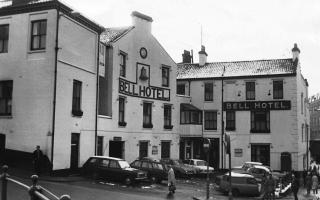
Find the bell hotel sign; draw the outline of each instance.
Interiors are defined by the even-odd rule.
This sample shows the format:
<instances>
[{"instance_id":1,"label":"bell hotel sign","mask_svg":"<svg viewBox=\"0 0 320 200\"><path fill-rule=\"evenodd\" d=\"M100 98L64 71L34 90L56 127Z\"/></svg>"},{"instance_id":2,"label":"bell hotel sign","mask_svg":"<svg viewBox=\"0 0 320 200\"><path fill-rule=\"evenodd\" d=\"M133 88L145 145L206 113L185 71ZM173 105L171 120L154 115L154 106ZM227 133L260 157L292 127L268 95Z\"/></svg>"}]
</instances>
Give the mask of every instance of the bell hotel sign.
<instances>
[{"instance_id":1,"label":"bell hotel sign","mask_svg":"<svg viewBox=\"0 0 320 200\"><path fill-rule=\"evenodd\" d=\"M224 102L223 105L223 109L227 111L245 111L264 110L290 110L291 108L291 101L285 100L281 101L252 101L232 102Z\"/></svg>"}]
</instances>

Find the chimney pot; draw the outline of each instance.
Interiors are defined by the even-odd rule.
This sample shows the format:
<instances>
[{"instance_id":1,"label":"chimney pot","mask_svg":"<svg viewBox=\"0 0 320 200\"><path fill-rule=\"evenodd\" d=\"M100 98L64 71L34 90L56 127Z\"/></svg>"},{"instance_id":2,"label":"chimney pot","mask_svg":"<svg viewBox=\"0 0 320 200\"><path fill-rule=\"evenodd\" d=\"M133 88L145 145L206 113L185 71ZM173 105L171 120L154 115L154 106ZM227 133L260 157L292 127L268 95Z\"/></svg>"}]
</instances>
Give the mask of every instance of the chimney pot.
<instances>
[{"instance_id":1,"label":"chimney pot","mask_svg":"<svg viewBox=\"0 0 320 200\"><path fill-rule=\"evenodd\" d=\"M201 47L201 51L199 51L199 64L200 66L204 66L205 65L207 61L207 57L208 55L205 50L205 46L203 44Z\"/></svg>"},{"instance_id":2,"label":"chimney pot","mask_svg":"<svg viewBox=\"0 0 320 200\"><path fill-rule=\"evenodd\" d=\"M299 59L300 49L298 47L297 43L294 43L294 47L292 49L292 58L294 62L296 59Z\"/></svg>"}]
</instances>

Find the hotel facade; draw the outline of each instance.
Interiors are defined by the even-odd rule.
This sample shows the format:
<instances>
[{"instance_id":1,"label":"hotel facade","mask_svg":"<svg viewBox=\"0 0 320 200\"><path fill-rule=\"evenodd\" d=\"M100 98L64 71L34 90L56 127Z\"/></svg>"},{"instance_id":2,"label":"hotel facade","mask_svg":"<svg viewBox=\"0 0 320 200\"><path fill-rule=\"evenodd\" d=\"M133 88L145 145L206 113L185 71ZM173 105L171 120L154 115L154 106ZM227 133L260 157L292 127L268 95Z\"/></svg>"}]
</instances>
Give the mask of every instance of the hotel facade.
<instances>
[{"instance_id":1,"label":"hotel facade","mask_svg":"<svg viewBox=\"0 0 320 200\"><path fill-rule=\"evenodd\" d=\"M183 55L183 63L178 63L177 84L178 103L180 103L180 159L197 158L205 159L202 144L203 138L211 139L210 164L218 168L228 168L228 156L225 151L224 139L226 133L230 135L231 141L231 154L232 166L242 165L245 161L258 161L276 170L297 170L301 171L307 167L307 137L309 130L309 114L307 105L308 89L308 81L302 77L299 59L300 51L296 45L292 50L293 58L228 62L207 62L207 54L203 46L199 54L199 63L191 63L191 52L185 51Z\"/></svg>"}]
</instances>

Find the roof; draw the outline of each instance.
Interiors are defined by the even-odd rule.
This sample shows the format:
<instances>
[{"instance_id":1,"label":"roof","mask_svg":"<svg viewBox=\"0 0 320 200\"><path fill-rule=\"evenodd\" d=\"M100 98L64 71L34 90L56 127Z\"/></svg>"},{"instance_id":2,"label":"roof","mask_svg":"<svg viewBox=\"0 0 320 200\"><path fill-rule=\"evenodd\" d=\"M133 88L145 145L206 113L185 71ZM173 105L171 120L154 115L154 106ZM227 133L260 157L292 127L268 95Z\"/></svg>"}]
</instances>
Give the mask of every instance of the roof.
<instances>
[{"instance_id":1,"label":"roof","mask_svg":"<svg viewBox=\"0 0 320 200\"><path fill-rule=\"evenodd\" d=\"M200 109L191 104L186 103L182 103L180 104L181 110L186 111L202 111Z\"/></svg>"},{"instance_id":2,"label":"roof","mask_svg":"<svg viewBox=\"0 0 320 200\"><path fill-rule=\"evenodd\" d=\"M245 61L223 62L217 62L207 63L203 66L199 66L199 64L191 63L179 63L177 71L177 79L197 79L216 78L227 77L225 78L240 77L248 77L272 75L295 75L296 73L297 62L295 62L291 59L281 59L261 60Z\"/></svg>"},{"instance_id":3,"label":"roof","mask_svg":"<svg viewBox=\"0 0 320 200\"><path fill-rule=\"evenodd\" d=\"M135 27L133 26L128 26L126 27L122 27L106 28L104 32L102 34L101 32L100 41L106 44L109 44L116 41L125 35Z\"/></svg>"},{"instance_id":4,"label":"roof","mask_svg":"<svg viewBox=\"0 0 320 200\"><path fill-rule=\"evenodd\" d=\"M82 24L100 33L105 29L101 26L92 20L91 20L82 14L74 10L69 6L61 0L13 0L17 2L14 4L12 4L12 0L4 0L0 1L0 16L4 16L18 14L27 13L45 10L54 9L58 9L69 17Z\"/></svg>"}]
</instances>

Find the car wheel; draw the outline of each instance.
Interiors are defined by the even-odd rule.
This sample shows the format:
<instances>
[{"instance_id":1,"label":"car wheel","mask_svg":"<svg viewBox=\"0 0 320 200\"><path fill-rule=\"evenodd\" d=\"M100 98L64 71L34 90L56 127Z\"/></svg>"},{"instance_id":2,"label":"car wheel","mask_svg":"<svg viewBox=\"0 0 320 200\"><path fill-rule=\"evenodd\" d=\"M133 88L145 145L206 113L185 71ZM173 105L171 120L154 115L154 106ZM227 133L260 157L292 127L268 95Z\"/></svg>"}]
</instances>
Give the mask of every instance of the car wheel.
<instances>
[{"instance_id":1,"label":"car wheel","mask_svg":"<svg viewBox=\"0 0 320 200\"><path fill-rule=\"evenodd\" d=\"M238 189L232 189L232 195L236 197L240 195L240 193Z\"/></svg>"},{"instance_id":2,"label":"car wheel","mask_svg":"<svg viewBox=\"0 0 320 200\"><path fill-rule=\"evenodd\" d=\"M125 179L125 183L127 186L132 184L132 181L130 177L128 177Z\"/></svg>"}]
</instances>

